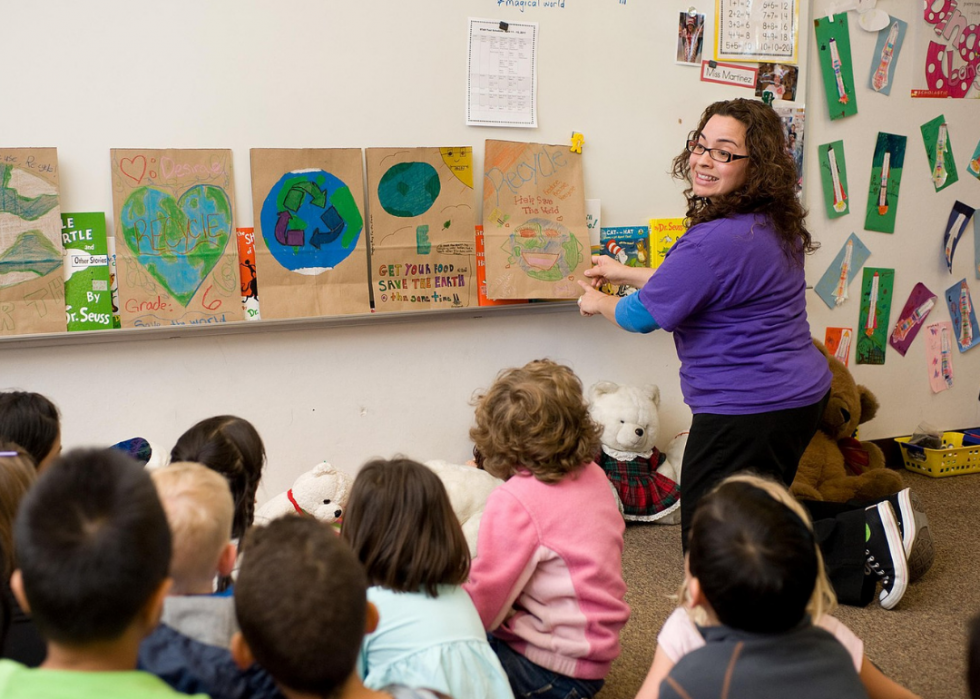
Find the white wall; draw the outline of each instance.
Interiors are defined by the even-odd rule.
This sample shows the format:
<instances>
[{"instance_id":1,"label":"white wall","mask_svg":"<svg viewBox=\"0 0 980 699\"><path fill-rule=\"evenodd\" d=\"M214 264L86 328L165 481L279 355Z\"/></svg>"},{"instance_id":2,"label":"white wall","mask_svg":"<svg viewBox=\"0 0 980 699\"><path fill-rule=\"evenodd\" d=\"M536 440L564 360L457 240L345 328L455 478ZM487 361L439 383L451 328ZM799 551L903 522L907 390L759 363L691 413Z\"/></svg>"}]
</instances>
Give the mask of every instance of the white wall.
<instances>
[{"instance_id":1,"label":"white wall","mask_svg":"<svg viewBox=\"0 0 980 699\"><path fill-rule=\"evenodd\" d=\"M351 147L472 144L479 169L486 137L566 143L573 129L585 133L586 196L602 199L604 225L630 225L684 213L680 187L665 173L704 106L717 99L751 95L747 90L697 82L697 69L673 65L677 11L691 6L633 0L566 0L563 8L506 9L493 0L432 0L420 5L389 0L285 0L281 2L200 0L15 3L0 0L5 54L17 58L5 75L0 134L2 146L58 146L64 211L111 210L108 150L113 147L231 147L237 167L237 225L251 225L248 149L252 147ZM587 385L602 379L661 386L664 441L690 419L679 393L676 356L669 334L640 337L614 332L600 318L580 319L573 306L538 306L418 316L407 321L377 318L258 326L233 334L197 327L200 332L120 333L94 344L68 339L0 339L0 388L18 387L48 394L62 409L65 446L110 442L140 434L168 450L180 433L201 417L235 413L254 421L267 445L270 465L261 499L287 488L295 476L323 458L352 471L368 458L401 452L416 458L468 459L472 392L489 384L498 370L546 355L571 365ZM466 20L469 16L540 22L539 128L511 130L464 127ZM904 361L891 352L884 367L854 369L882 398L885 408L864 434L872 437L910 432L925 409L941 425L980 424L974 399L979 352L955 360L964 387L934 398L927 392L918 342ZM911 137L899 228L888 253L863 235L879 263L898 267L896 295L910 288L919 252L914 233L936 218L912 202L917 143ZM826 247L809 265L814 282L840 245L843 230L827 225L814 204L813 228ZM879 121L860 114L846 127L869 140L892 119L912 137L919 123L894 109ZM836 128L813 119L809 145L834 140ZM847 152L854 182L866 175L870 156ZM977 139L975 124L953 130L958 149ZM814 333L822 335L825 322L813 297ZM924 379L903 387L904 377L919 371ZM908 105L897 85L893 104ZM861 227L856 213L840 225ZM820 187L812 161L809 184ZM812 31L804 15L803 40Z\"/></svg>"}]
</instances>

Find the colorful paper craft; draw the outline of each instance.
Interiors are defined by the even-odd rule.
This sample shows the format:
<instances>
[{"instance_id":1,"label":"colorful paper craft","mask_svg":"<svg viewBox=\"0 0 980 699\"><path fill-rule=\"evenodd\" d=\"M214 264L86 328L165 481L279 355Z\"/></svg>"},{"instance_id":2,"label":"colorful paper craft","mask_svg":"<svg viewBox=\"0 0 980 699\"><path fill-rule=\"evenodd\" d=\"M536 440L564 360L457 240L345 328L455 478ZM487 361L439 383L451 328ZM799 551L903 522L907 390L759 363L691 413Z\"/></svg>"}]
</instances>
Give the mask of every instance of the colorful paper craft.
<instances>
[{"instance_id":1,"label":"colorful paper craft","mask_svg":"<svg viewBox=\"0 0 980 699\"><path fill-rule=\"evenodd\" d=\"M857 114L857 104L851 55L847 12L827 17L821 17L814 20L815 31L821 69L830 118L834 120Z\"/></svg>"},{"instance_id":2,"label":"colorful paper craft","mask_svg":"<svg viewBox=\"0 0 980 699\"><path fill-rule=\"evenodd\" d=\"M832 219L840 217L850 213L849 208L848 186L843 141L839 140L831 143L820 145L817 149L819 158L825 208L828 217Z\"/></svg>"},{"instance_id":3,"label":"colorful paper craft","mask_svg":"<svg viewBox=\"0 0 980 699\"><path fill-rule=\"evenodd\" d=\"M865 268L863 276L861 306L857 336L857 349L856 360L857 364L870 364L881 365L885 363L885 351L887 343L888 326L894 281L894 270L881 268Z\"/></svg>"},{"instance_id":4,"label":"colorful paper craft","mask_svg":"<svg viewBox=\"0 0 980 699\"><path fill-rule=\"evenodd\" d=\"M113 328L113 316L110 273L105 216L102 212L87 213L65 213L61 214L63 226L62 231L65 259L64 269L65 281L65 297L68 331L104 330Z\"/></svg>"},{"instance_id":5,"label":"colorful paper craft","mask_svg":"<svg viewBox=\"0 0 980 699\"><path fill-rule=\"evenodd\" d=\"M953 334L960 352L964 352L980 342L980 330L978 326L976 314L972 302L971 293L964 278L958 283L946 290L945 295L946 300L952 322Z\"/></svg>"},{"instance_id":6,"label":"colorful paper craft","mask_svg":"<svg viewBox=\"0 0 980 699\"><path fill-rule=\"evenodd\" d=\"M941 115L922 125L920 129L926 150L930 169L930 174L934 187L937 192L958 181L958 174L955 163L951 141L944 115Z\"/></svg>"},{"instance_id":7,"label":"colorful paper craft","mask_svg":"<svg viewBox=\"0 0 980 699\"><path fill-rule=\"evenodd\" d=\"M235 194L231 150L149 149L111 149L111 168L122 327L134 327L224 322L242 320L237 251L234 228Z\"/></svg>"},{"instance_id":8,"label":"colorful paper craft","mask_svg":"<svg viewBox=\"0 0 980 699\"><path fill-rule=\"evenodd\" d=\"M937 296L921 283L917 283L910 294L889 337L889 344L899 352L902 356L906 355L908 348L918 333L930 312L936 304Z\"/></svg>"},{"instance_id":9,"label":"colorful paper craft","mask_svg":"<svg viewBox=\"0 0 980 699\"><path fill-rule=\"evenodd\" d=\"M366 151L371 237L371 277L375 310L380 312L472 307L479 305L474 228L476 221L472 150L470 146L436 148L370 148Z\"/></svg>"},{"instance_id":10,"label":"colorful paper craft","mask_svg":"<svg viewBox=\"0 0 980 699\"><path fill-rule=\"evenodd\" d=\"M489 140L486 144L483 189L483 222L486 245L486 264L489 298L576 298L582 294L577 280L586 281L583 272L590 266L589 239L585 216L582 155L570 151L567 145L557 145Z\"/></svg>"},{"instance_id":11,"label":"colorful paper craft","mask_svg":"<svg viewBox=\"0 0 980 699\"><path fill-rule=\"evenodd\" d=\"M970 160L969 160L966 168L968 173L979 179L980 179L980 143L979 141L976 147Z\"/></svg>"},{"instance_id":12,"label":"colorful paper craft","mask_svg":"<svg viewBox=\"0 0 980 699\"><path fill-rule=\"evenodd\" d=\"M866 215L864 229L889 233L894 233L900 187L907 141L907 136L879 132L873 158Z\"/></svg>"},{"instance_id":13,"label":"colorful paper craft","mask_svg":"<svg viewBox=\"0 0 980 699\"><path fill-rule=\"evenodd\" d=\"M938 393L952 388L954 384L954 377L952 353L952 325L948 320L927 325L924 334L926 346L926 359L929 381L933 393Z\"/></svg>"},{"instance_id":14,"label":"colorful paper craft","mask_svg":"<svg viewBox=\"0 0 980 699\"><path fill-rule=\"evenodd\" d=\"M948 270L952 274L952 266L956 248L961 237L974 213L975 209L959 201L956 201L949 214L944 233L944 255Z\"/></svg>"},{"instance_id":15,"label":"colorful paper craft","mask_svg":"<svg viewBox=\"0 0 980 699\"><path fill-rule=\"evenodd\" d=\"M63 253L59 199L59 172L56 148L0 149L0 336L35 333L66 332L65 293L63 271Z\"/></svg>"},{"instance_id":16,"label":"colorful paper craft","mask_svg":"<svg viewBox=\"0 0 980 699\"><path fill-rule=\"evenodd\" d=\"M980 217L974 217L974 269L976 278L980 279Z\"/></svg>"},{"instance_id":17,"label":"colorful paper craft","mask_svg":"<svg viewBox=\"0 0 980 699\"><path fill-rule=\"evenodd\" d=\"M824 343L830 354L842 362L845 366L849 366L849 359L853 336L853 329L845 327L841 328L827 327L825 333L825 339Z\"/></svg>"},{"instance_id":18,"label":"colorful paper craft","mask_svg":"<svg viewBox=\"0 0 980 699\"><path fill-rule=\"evenodd\" d=\"M848 299L848 287L851 281L859 272L870 255L870 251L854 233L852 233L814 288L818 296L832 309L843 304Z\"/></svg>"},{"instance_id":19,"label":"colorful paper craft","mask_svg":"<svg viewBox=\"0 0 980 699\"><path fill-rule=\"evenodd\" d=\"M875 48L872 57L869 85L873 91L889 96L892 85L899 54L904 41L908 25L905 21L891 17L889 25L879 31Z\"/></svg>"}]
</instances>

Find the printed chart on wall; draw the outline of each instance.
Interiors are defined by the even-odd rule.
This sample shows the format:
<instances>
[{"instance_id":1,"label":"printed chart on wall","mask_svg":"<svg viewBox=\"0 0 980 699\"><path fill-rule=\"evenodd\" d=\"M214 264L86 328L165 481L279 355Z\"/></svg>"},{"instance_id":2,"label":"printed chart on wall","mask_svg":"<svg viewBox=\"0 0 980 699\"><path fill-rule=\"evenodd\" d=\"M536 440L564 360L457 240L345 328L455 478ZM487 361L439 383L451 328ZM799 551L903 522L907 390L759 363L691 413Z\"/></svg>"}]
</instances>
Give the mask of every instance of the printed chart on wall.
<instances>
[{"instance_id":1,"label":"printed chart on wall","mask_svg":"<svg viewBox=\"0 0 980 699\"><path fill-rule=\"evenodd\" d=\"M977 39L980 32L980 3L975 0L934 0L925 3L914 22L915 50L911 96L915 98L980 98L980 53L977 49Z\"/></svg>"},{"instance_id":2,"label":"printed chart on wall","mask_svg":"<svg viewBox=\"0 0 980 699\"><path fill-rule=\"evenodd\" d=\"M733 60L747 62L798 63L799 0L716 0L715 60L720 61Z\"/></svg>"},{"instance_id":3,"label":"printed chart on wall","mask_svg":"<svg viewBox=\"0 0 980 699\"><path fill-rule=\"evenodd\" d=\"M55 148L0 149L0 335L7 335L66 331L67 326L64 296L63 264L57 152Z\"/></svg>"},{"instance_id":4,"label":"printed chart on wall","mask_svg":"<svg viewBox=\"0 0 980 699\"><path fill-rule=\"evenodd\" d=\"M483 222L486 245L487 294L492 299L535 298L577 298L582 292L575 280L584 280L584 270L590 266L590 246L586 222L582 157L565 146L487 140L485 155Z\"/></svg>"},{"instance_id":5,"label":"printed chart on wall","mask_svg":"<svg viewBox=\"0 0 980 699\"><path fill-rule=\"evenodd\" d=\"M474 232L476 219L471 146L434 148L370 148L366 150L368 185L370 194L371 276L375 310L380 312L479 306L475 275L476 255Z\"/></svg>"},{"instance_id":6,"label":"printed chart on wall","mask_svg":"<svg viewBox=\"0 0 980 699\"><path fill-rule=\"evenodd\" d=\"M234 221L234 183L230 150L190 149L111 149L111 164L121 326L132 327L197 324L243 320Z\"/></svg>"},{"instance_id":7,"label":"printed chart on wall","mask_svg":"<svg viewBox=\"0 0 980 699\"><path fill-rule=\"evenodd\" d=\"M251 149L252 196L256 238L256 278L261 287L261 315L263 319L328 316L369 312L367 255L362 208L364 199L361 150L349 149Z\"/></svg>"}]
</instances>

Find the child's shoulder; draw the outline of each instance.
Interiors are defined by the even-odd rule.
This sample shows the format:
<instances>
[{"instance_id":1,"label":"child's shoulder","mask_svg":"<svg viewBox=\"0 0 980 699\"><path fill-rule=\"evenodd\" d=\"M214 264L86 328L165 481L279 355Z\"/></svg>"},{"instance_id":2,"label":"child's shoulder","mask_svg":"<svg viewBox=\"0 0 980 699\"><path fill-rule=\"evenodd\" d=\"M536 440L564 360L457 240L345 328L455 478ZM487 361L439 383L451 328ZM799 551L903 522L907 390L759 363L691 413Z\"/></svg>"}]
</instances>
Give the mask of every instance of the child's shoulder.
<instances>
[{"instance_id":1,"label":"child's shoulder","mask_svg":"<svg viewBox=\"0 0 980 699\"><path fill-rule=\"evenodd\" d=\"M389 695L395 699L453 699L447 695L431 690L420 688L412 688L402 685L388 685L380 690L381 692Z\"/></svg>"}]
</instances>

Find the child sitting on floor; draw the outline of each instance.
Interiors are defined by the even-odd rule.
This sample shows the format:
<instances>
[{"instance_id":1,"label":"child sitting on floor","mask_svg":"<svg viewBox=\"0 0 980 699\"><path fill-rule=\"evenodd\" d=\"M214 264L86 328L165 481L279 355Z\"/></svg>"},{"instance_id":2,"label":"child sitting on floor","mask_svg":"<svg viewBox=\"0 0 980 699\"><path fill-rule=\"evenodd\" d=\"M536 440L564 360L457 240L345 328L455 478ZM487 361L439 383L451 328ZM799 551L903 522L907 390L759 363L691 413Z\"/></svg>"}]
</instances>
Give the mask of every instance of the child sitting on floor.
<instances>
[{"instance_id":1,"label":"child sitting on floor","mask_svg":"<svg viewBox=\"0 0 980 699\"><path fill-rule=\"evenodd\" d=\"M255 660L269 671L289 699L319 698L326 699L433 699L440 695L427 690L417 690L398 685L385 687L378 691L365 688L354 667L365 631L372 632L377 624L377 611L366 599L367 578L357 558L328 525L307 518L287 517L250 531L247 543L248 555L244 558L236 585L235 604L241 631L232 641L232 652L241 667L249 667Z\"/></svg>"},{"instance_id":2,"label":"child sitting on floor","mask_svg":"<svg viewBox=\"0 0 980 699\"><path fill-rule=\"evenodd\" d=\"M60 418L57 407L46 397L38 393L21 391L0 392L0 440L15 443L25 450L32 458L38 472L45 470L61 452L61 435Z\"/></svg>"},{"instance_id":3,"label":"child sitting on floor","mask_svg":"<svg viewBox=\"0 0 980 699\"><path fill-rule=\"evenodd\" d=\"M134 670L140 641L156 626L170 583L168 572L171 550L170 533L162 506L148 474L127 456L107 450L76 450L55 461L39 478L21 504L15 526L15 546L19 568L10 581L20 605L29 612L48 643L48 655L39 669L29 669L10 660L0 661L0 695L7 699L36 699L44 697L70 697L74 699L159 698L183 696L152 675Z\"/></svg>"},{"instance_id":4,"label":"child sitting on floor","mask_svg":"<svg viewBox=\"0 0 980 699\"><path fill-rule=\"evenodd\" d=\"M613 660L620 654L619 634L629 615L622 572L624 523L604 471L592 461L599 448L599 429L590 418L580 382L569 368L544 359L501 372L491 388L476 400L476 425L470 432L478 459L487 472L507 481L491 493L486 504L478 536L477 553L465 588L472 598L510 680L515 696L563 699L569 695L590 699L602 686Z\"/></svg>"},{"instance_id":5,"label":"child sitting on floor","mask_svg":"<svg viewBox=\"0 0 980 699\"><path fill-rule=\"evenodd\" d=\"M379 610L379 626L365 637L359 659L359 673L366 687L376 689L395 682L410 682L465 699L514 699L506 675L488 642L480 619L469 596L460 585L467 580L470 562L469 550L441 479L426 467L409 459L397 458L391 461L376 460L367 464L358 472L348 502L341 534L365 567L369 581L368 600Z\"/></svg>"},{"instance_id":6,"label":"child sitting on floor","mask_svg":"<svg viewBox=\"0 0 980 699\"><path fill-rule=\"evenodd\" d=\"M777 500L745 476L729 478L699 503L691 527L685 582L690 603L703 609L710 625L699 629L705 644L680 658L660 685L659 699L705 699L726 693L733 697L815 699L857 699L867 697L852 656L830 632L813 624L807 612L817 586L822 562L809 520ZM833 598L828 585L817 598L817 612L822 611Z\"/></svg>"},{"instance_id":7,"label":"child sitting on floor","mask_svg":"<svg viewBox=\"0 0 980 699\"><path fill-rule=\"evenodd\" d=\"M818 546L817 554L819 561L816 584L806 610L815 625L823 628L835 636L849 653L870 699L917 699L916 695L884 675L864 654L864 643L848 627L831 615L837 606L834 591L826 573ZM703 626L708 623L704 611L698 607L690 608L686 581L679 596L686 604L677 608L668 618L660 632L652 666L636 699L658 699L660 684L674 665L686 654L705 645L705 640L694 619ZM789 508L812 529L806 510L781 483L752 474L740 474L729 479L750 484L769 494L773 499Z\"/></svg>"}]
</instances>

